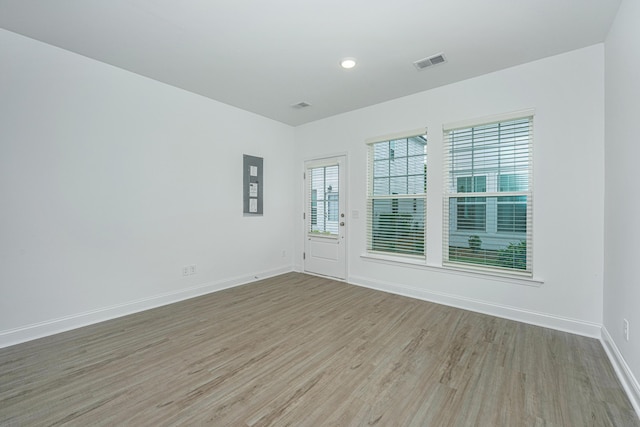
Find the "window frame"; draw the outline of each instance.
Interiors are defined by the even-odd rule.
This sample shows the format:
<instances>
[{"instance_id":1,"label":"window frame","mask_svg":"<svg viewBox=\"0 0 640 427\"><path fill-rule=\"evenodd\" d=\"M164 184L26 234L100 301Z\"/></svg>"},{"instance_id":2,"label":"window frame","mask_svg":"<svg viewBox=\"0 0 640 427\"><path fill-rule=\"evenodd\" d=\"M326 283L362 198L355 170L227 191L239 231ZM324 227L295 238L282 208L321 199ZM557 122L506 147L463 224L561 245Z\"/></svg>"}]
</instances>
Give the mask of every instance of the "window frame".
<instances>
[{"instance_id":1,"label":"window frame","mask_svg":"<svg viewBox=\"0 0 640 427\"><path fill-rule=\"evenodd\" d=\"M443 212L442 267L510 275L520 277L533 277L533 167L534 109L505 114L443 125ZM451 133L457 131L477 128L488 129L495 125L508 123L519 120L528 120L523 126L528 126L527 137L523 144L514 139L513 148L519 162L526 156L526 166L519 164L511 169L507 168L501 169L500 163L502 159L500 152L502 142L498 142L498 153L492 157L499 165L492 170L486 166L476 167L472 159L470 169L454 169ZM503 266L502 251L496 250L494 254L496 258L500 257L500 263L486 259L482 261L469 258L465 261L464 256L450 259L452 238L460 240L462 234L468 234L469 240L476 234L497 240L518 239L518 245L504 247L515 252L512 267ZM485 231L463 230L459 231L457 206L460 198L485 198ZM458 178L468 176L483 176L487 176L485 192L459 192ZM505 212L501 206L514 206L511 230L499 229L507 222L499 220L499 211ZM527 189L501 188L501 176L514 175L513 183L524 183ZM516 205L526 205L525 232L519 231L519 218L516 214L520 212ZM470 153L474 156L475 135L469 138L471 144ZM520 260L523 245L526 259L524 265ZM523 146L526 146L526 151L521 151ZM500 136L496 141L503 141ZM524 180L517 175L524 175ZM491 249L483 252L491 253Z\"/></svg>"},{"instance_id":2,"label":"window frame","mask_svg":"<svg viewBox=\"0 0 640 427\"><path fill-rule=\"evenodd\" d=\"M367 227L366 234L367 238L366 247L367 254L398 257L406 259L426 260L427 208L427 152L428 140L426 127L414 130L368 139L365 142L367 146ZM390 203L390 215L399 224L396 228L383 226L376 231L375 226L375 220L376 201L378 205ZM375 165L386 159L390 162L407 158L406 171L402 174L393 174L391 163L389 163L386 175L376 175ZM422 210L421 219L417 224L423 228L420 241L416 239L413 220L409 226L413 229L407 232L407 226L403 221L404 215L399 215L406 211L410 217L410 210L403 210L402 206L408 207L414 212ZM409 139L419 137L424 138L424 152L420 154L410 154ZM384 159L375 159L375 145L388 142L390 155ZM399 193L393 188L395 179L405 178L405 192ZM416 165L410 165L410 159L421 157L420 164L421 173L412 173L411 166L415 169ZM401 149L393 145L402 139L407 139L407 152L403 155ZM383 234L382 243L377 247L375 243L375 236ZM385 184L387 188L386 193L380 194L379 190L384 188ZM416 188L422 188L421 192L415 192ZM419 177L417 181L411 177ZM389 231L393 233L384 235ZM384 183L382 188L379 183ZM382 221L392 221L388 219Z\"/></svg>"}]
</instances>

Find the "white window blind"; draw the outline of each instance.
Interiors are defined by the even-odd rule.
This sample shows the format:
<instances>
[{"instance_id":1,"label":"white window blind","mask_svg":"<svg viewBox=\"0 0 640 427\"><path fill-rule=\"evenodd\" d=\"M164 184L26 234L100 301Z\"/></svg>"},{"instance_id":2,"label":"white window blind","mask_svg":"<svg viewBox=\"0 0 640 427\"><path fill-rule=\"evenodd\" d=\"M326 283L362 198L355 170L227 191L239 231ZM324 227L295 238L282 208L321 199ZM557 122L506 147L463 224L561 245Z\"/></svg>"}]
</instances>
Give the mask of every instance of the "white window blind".
<instances>
[{"instance_id":1,"label":"white window blind","mask_svg":"<svg viewBox=\"0 0 640 427\"><path fill-rule=\"evenodd\" d=\"M368 172L367 229L367 250L371 252L390 253L396 255L425 256L426 175L427 168L426 135L423 129L422 134L403 137L395 136L391 139L368 143Z\"/></svg>"},{"instance_id":2,"label":"white window blind","mask_svg":"<svg viewBox=\"0 0 640 427\"><path fill-rule=\"evenodd\" d=\"M470 268L486 269L531 275L532 271L532 205L533 201L532 174L533 112L523 112L477 124L459 124L444 127L444 181L445 185L444 204L443 263Z\"/></svg>"}]
</instances>

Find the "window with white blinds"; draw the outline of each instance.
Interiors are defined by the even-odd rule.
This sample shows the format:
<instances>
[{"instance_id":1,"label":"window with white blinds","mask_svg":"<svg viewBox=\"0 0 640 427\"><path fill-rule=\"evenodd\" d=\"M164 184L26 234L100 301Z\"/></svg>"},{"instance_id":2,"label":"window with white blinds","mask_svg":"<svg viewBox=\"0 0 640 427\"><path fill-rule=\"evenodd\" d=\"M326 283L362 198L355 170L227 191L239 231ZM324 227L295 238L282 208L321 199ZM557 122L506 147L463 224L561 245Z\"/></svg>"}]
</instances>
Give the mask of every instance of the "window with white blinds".
<instances>
[{"instance_id":1,"label":"window with white blinds","mask_svg":"<svg viewBox=\"0 0 640 427\"><path fill-rule=\"evenodd\" d=\"M308 169L309 195L307 199L309 202L308 211L311 217L308 223L309 227L308 232L318 235L333 236L338 236L339 218L338 219L339 203L339 165L331 165L312 168Z\"/></svg>"},{"instance_id":2,"label":"window with white blinds","mask_svg":"<svg viewBox=\"0 0 640 427\"><path fill-rule=\"evenodd\" d=\"M527 111L499 117L480 124L458 124L444 127L444 185L443 263L474 268L486 269L532 275L532 171L533 111Z\"/></svg>"},{"instance_id":3,"label":"window with white blinds","mask_svg":"<svg viewBox=\"0 0 640 427\"><path fill-rule=\"evenodd\" d=\"M421 134L411 134L411 136L398 136L380 141L368 142L368 171L367 230L367 252L389 253L387 254L425 257L425 231L427 172L426 132L422 129Z\"/></svg>"}]
</instances>

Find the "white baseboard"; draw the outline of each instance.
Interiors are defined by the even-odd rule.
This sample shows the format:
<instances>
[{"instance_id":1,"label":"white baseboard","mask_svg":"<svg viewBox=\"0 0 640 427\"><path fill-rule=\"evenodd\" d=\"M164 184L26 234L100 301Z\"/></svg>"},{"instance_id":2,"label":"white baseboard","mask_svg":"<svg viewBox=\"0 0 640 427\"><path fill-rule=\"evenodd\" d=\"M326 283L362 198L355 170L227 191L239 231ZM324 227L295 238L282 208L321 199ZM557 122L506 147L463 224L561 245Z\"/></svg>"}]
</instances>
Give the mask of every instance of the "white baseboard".
<instances>
[{"instance_id":1,"label":"white baseboard","mask_svg":"<svg viewBox=\"0 0 640 427\"><path fill-rule=\"evenodd\" d=\"M531 311L458 296L450 294L430 291L414 288L409 286L377 281L361 277L351 276L348 281L352 284L391 293L423 300L472 311L558 330L600 339L601 325L539 312Z\"/></svg>"},{"instance_id":2,"label":"white baseboard","mask_svg":"<svg viewBox=\"0 0 640 427\"><path fill-rule=\"evenodd\" d=\"M154 296L121 304L54 319L9 330L0 331L0 348L2 348L66 331L135 313L166 305L199 296L260 280L293 271L289 266L277 269L241 276L204 284L174 292Z\"/></svg>"},{"instance_id":3,"label":"white baseboard","mask_svg":"<svg viewBox=\"0 0 640 427\"><path fill-rule=\"evenodd\" d=\"M618 377L630 400L632 405L640 418L640 384L633 374L611 336L606 328L603 325L601 333L601 341Z\"/></svg>"}]
</instances>

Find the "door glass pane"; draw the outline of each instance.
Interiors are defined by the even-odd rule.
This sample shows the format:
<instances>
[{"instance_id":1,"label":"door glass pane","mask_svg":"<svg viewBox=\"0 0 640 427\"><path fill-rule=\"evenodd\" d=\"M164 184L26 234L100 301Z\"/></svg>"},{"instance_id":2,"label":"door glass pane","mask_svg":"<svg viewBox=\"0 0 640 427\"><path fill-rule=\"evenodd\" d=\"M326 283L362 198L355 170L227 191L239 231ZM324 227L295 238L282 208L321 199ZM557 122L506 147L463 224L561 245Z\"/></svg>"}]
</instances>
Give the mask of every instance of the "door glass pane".
<instances>
[{"instance_id":1,"label":"door glass pane","mask_svg":"<svg viewBox=\"0 0 640 427\"><path fill-rule=\"evenodd\" d=\"M308 174L310 177L310 198L309 196L310 204L308 211L311 216L311 221L309 221L309 232L313 234L322 235L338 235L339 221L339 165L334 165L309 169Z\"/></svg>"}]
</instances>

